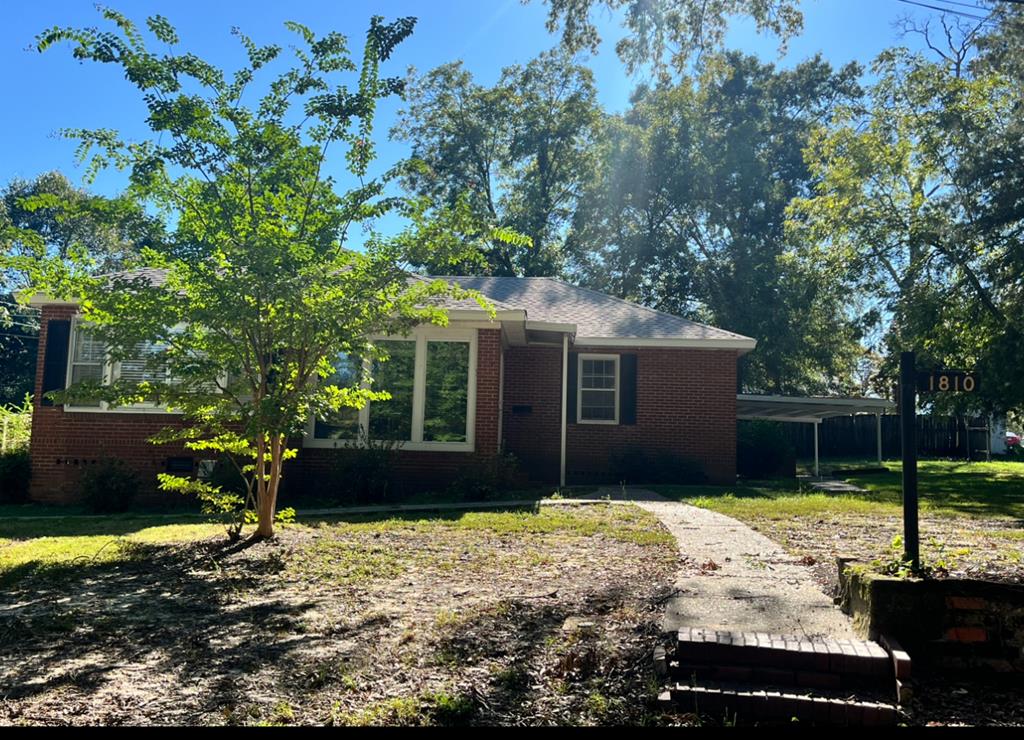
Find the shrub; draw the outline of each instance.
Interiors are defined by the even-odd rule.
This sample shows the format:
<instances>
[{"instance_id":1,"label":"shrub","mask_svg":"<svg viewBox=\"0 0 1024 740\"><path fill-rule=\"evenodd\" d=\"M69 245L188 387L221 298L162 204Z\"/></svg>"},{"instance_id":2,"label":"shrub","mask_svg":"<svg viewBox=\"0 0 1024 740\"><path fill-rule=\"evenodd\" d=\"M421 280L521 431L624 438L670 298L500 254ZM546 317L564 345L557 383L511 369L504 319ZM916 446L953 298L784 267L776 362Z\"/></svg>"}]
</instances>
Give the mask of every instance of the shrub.
<instances>
[{"instance_id":1,"label":"shrub","mask_svg":"<svg viewBox=\"0 0 1024 740\"><path fill-rule=\"evenodd\" d=\"M396 472L398 452L401 444L393 441L365 439L362 445L351 443L335 450L328 481L330 486L330 494L340 504L384 503L396 499L400 494L399 479Z\"/></svg>"},{"instance_id":2,"label":"shrub","mask_svg":"<svg viewBox=\"0 0 1024 740\"><path fill-rule=\"evenodd\" d=\"M743 421L738 424L737 447L737 472L742 476L748 478L795 477L796 473L795 460L795 451L780 422L760 421Z\"/></svg>"},{"instance_id":3,"label":"shrub","mask_svg":"<svg viewBox=\"0 0 1024 740\"><path fill-rule=\"evenodd\" d=\"M31 469L29 451L24 449L0 454L0 503L10 504L15 503L23 503L28 500Z\"/></svg>"},{"instance_id":4,"label":"shrub","mask_svg":"<svg viewBox=\"0 0 1024 740\"><path fill-rule=\"evenodd\" d=\"M448 487L446 493L455 500L468 501L484 501L508 490L518 478L518 460L509 452L495 457L474 463L461 470L458 476Z\"/></svg>"},{"instance_id":5,"label":"shrub","mask_svg":"<svg viewBox=\"0 0 1024 740\"><path fill-rule=\"evenodd\" d=\"M83 474L79 484L82 501L92 511L98 513L107 513L122 512L129 509L139 489L139 479L133 471L118 460L109 459L87 469Z\"/></svg>"},{"instance_id":6,"label":"shrub","mask_svg":"<svg viewBox=\"0 0 1024 740\"><path fill-rule=\"evenodd\" d=\"M658 483L695 484L705 482L706 476L702 466L696 461L662 450L650 454L639 448L632 448L613 454L610 459L609 468L614 480L630 484L654 484Z\"/></svg>"}]
</instances>

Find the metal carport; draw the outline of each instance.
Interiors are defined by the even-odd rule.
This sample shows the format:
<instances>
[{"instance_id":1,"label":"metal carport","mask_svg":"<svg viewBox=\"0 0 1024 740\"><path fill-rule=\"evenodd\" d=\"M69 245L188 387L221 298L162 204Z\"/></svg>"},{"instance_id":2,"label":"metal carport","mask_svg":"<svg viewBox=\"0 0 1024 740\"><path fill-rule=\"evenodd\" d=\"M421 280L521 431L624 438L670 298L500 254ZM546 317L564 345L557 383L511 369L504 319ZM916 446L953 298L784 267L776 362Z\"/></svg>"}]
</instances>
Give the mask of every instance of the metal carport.
<instances>
[{"instance_id":1,"label":"metal carport","mask_svg":"<svg viewBox=\"0 0 1024 740\"><path fill-rule=\"evenodd\" d=\"M876 418L877 456L879 464L882 458L881 414L895 409L895 403L881 398L857 397L798 397L766 395L737 394L737 419L809 423L814 424L814 476L819 477L819 451L818 428L824 418L861 414L874 414Z\"/></svg>"}]
</instances>

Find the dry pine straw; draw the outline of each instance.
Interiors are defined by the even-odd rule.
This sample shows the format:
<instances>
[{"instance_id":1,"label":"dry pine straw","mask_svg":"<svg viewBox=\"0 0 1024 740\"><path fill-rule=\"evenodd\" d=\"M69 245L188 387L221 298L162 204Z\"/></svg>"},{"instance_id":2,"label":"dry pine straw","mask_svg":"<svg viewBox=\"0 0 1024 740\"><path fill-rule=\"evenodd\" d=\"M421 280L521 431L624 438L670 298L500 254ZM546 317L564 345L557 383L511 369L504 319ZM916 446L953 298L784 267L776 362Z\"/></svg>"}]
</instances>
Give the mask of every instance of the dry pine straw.
<instances>
[{"instance_id":1,"label":"dry pine straw","mask_svg":"<svg viewBox=\"0 0 1024 740\"><path fill-rule=\"evenodd\" d=\"M0 592L0 722L43 724L259 723L408 724L444 723L517 724L559 723L588 724L646 721L655 684L649 659L663 600L679 560L672 538L652 516L632 506L556 507L533 512L476 513L435 519L316 523L286 527L273 542L232 549L219 537L180 545L131 547L113 562L81 563L34 574ZM585 623L574 629L562 629L569 616Z\"/></svg>"},{"instance_id":2,"label":"dry pine straw","mask_svg":"<svg viewBox=\"0 0 1024 740\"><path fill-rule=\"evenodd\" d=\"M867 562L887 562L898 555L893 539L902 534L902 520L899 516L874 514L870 516L850 513L821 512L820 514L785 517L760 516L744 518L751 526L782 545L791 553L813 563L816 578L826 592L832 595L836 582L835 556L851 556ZM923 563L939 567L950 577L981 578L1020 583L1024 578L1024 531L1016 519L959 516L922 516L919 521Z\"/></svg>"}]
</instances>

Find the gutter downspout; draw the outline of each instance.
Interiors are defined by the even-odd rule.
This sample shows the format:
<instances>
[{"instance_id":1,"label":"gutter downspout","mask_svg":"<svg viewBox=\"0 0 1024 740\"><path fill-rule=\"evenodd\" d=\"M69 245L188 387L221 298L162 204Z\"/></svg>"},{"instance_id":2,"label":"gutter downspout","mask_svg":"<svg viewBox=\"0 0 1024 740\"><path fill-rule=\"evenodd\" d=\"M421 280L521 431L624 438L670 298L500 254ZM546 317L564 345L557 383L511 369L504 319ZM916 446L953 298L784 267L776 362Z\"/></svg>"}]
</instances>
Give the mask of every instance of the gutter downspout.
<instances>
[{"instance_id":1,"label":"gutter downspout","mask_svg":"<svg viewBox=\"0 0 1024 740\"><path fill-rule=\"evenodd\" d=\"M561 416L560 461L560 487L565 487L566 483L566 456L567 424L567 390L568 368L568 335L563 333L562 374Z\"/></svg>"}]
</instances>

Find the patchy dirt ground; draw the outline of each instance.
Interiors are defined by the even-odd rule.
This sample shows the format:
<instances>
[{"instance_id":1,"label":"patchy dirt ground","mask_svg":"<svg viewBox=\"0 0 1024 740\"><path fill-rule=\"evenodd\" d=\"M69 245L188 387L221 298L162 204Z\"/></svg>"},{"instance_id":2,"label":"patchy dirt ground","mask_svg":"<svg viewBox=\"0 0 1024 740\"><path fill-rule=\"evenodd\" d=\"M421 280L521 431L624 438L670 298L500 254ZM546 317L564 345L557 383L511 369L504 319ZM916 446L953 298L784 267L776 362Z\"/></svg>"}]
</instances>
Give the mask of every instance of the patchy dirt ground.
<instances>
[{"instance_id":1,"label":"patchy dirt ground","mask_svg":"<svg viewBox=\"0 0 1024 740\"><path fill-rule=\"evenodd\" d=\"M82 561L33 570L0 591L0 722L7 724L581 724L631 724L651 720L649 699L657 692L650 657L660 611L679 561L672 539L653 517L633 506L545 507L538 512L460 514L432 519L313 523L287 527L270 543L230 546L221 538L164 546L119 543L124 555L109 562Z\"/></svg>"},{"instance_id":2,"label":"patchy dirt ground","mask_svg":"<svg viewBox=\"0 0 1024 740\"><path fill-rule=\"evenodd\" d=\"M817 516L794 516L790 518L755 517L746 519L752 526L813 566L816 578L826 593L833 594L837 585L836 555L848 555L866 561L888 562L898 558L903 548L893 545L893 538L902 534L902 519L896 516L829 514ZM919 523L923 563L937 569L936 576L943 577L981 578L1013 583L1024 583L1024 522L1005 518L922 516Z\"/></svg>"}]
</instances>

